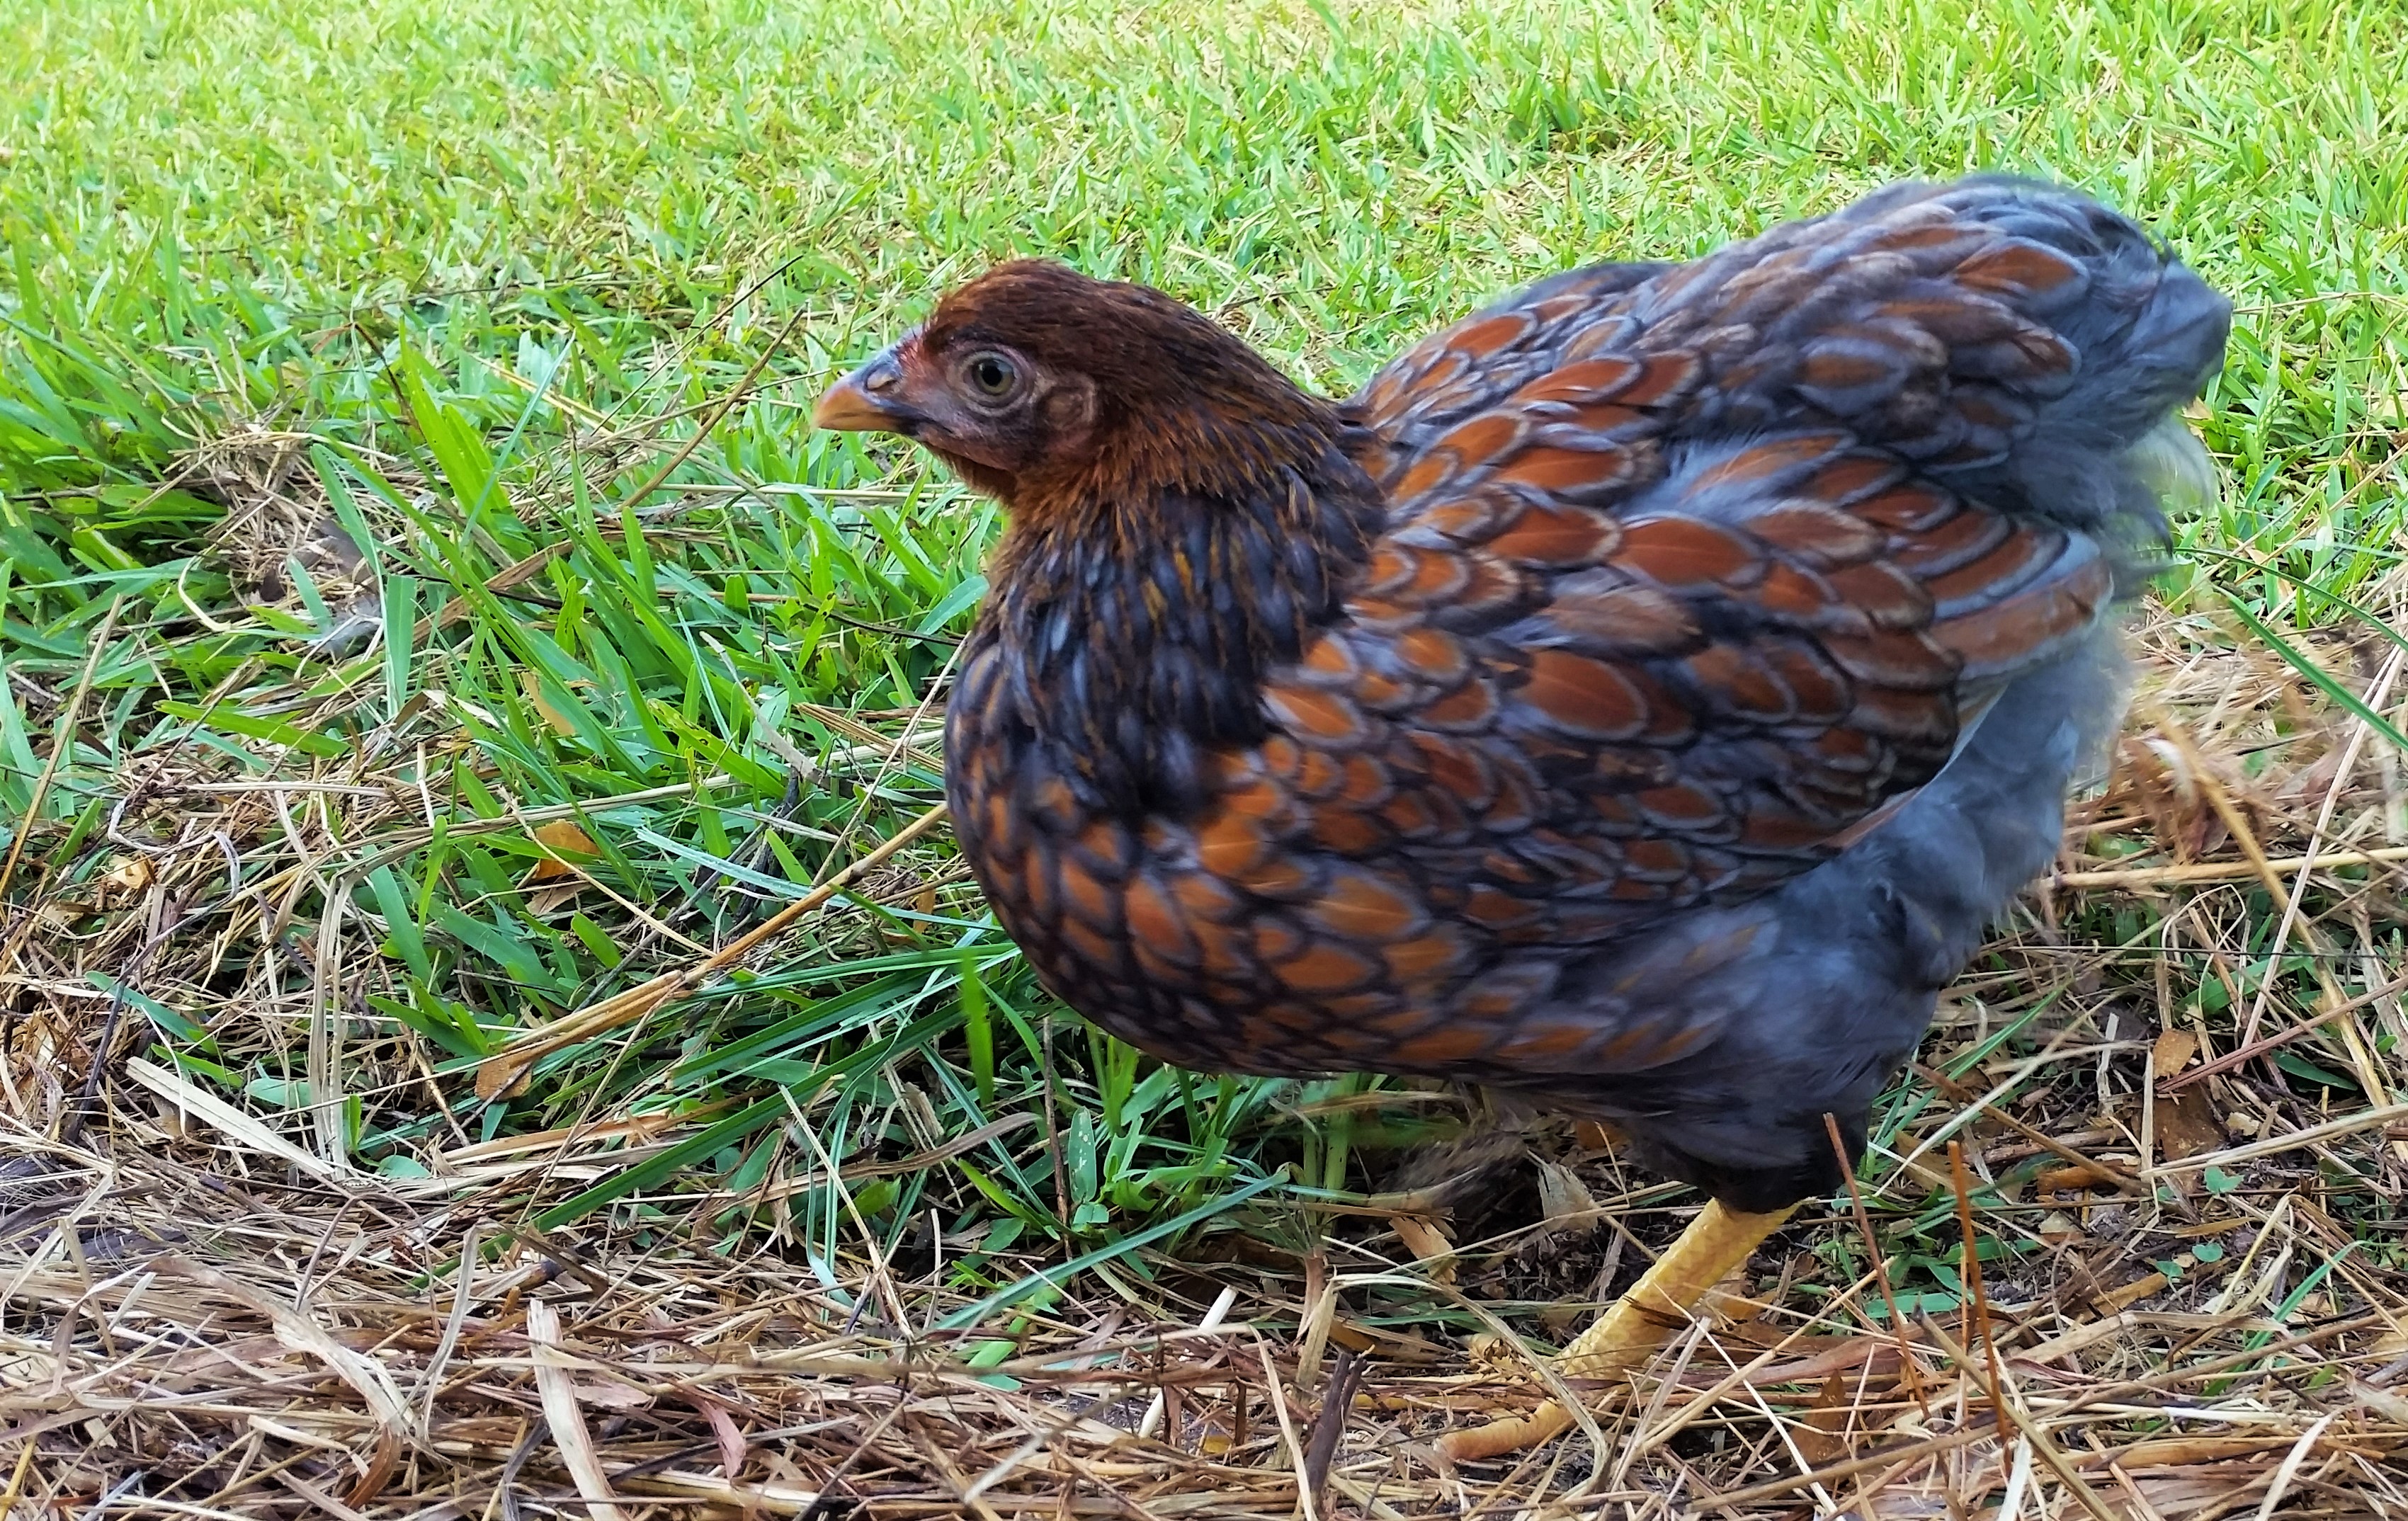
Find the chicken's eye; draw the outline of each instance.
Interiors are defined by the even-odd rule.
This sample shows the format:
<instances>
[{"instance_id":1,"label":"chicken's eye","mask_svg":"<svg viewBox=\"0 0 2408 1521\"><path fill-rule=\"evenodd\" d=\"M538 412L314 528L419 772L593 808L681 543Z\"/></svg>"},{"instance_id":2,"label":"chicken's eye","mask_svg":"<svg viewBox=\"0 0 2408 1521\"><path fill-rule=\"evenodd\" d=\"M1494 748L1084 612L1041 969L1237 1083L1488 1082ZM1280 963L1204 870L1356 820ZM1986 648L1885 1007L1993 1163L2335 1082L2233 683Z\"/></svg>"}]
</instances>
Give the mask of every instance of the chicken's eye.
<instances>
[{"instance_id":1,"label":"chicken's eye","mask_svg":"<svg viewBox=\"0 0 2408 1521\"><path fill-rule=\"evenodd\" d=\"M989 399L1000 399L1010 395L1017 385L1019 377L1016 366L1003 355L989 352L973 355L965 365L964 371L970 384L981 395Z\"/></svg>"}]
</instances>

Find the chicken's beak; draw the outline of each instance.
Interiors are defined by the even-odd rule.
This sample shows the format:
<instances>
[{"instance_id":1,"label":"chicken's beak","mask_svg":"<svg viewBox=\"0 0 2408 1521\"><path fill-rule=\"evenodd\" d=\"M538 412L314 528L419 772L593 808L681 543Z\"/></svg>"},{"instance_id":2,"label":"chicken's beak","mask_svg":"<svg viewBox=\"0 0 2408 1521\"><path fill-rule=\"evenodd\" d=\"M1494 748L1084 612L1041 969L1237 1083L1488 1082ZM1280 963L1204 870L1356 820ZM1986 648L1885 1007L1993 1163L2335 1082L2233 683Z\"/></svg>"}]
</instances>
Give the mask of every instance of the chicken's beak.
<instances>
[{"instance_id":1,"label":"chicken's beak","mask_svg":"<svg viewBox=\"0 0 2408 1521\"><path fill-rule=\"evenodd\" d=\"M843 431L901 431L914 419L902 401L904 375L895 348L881 352L827 391L818 400L811 414L814 427Z\"/></svg>"}]
</instances>

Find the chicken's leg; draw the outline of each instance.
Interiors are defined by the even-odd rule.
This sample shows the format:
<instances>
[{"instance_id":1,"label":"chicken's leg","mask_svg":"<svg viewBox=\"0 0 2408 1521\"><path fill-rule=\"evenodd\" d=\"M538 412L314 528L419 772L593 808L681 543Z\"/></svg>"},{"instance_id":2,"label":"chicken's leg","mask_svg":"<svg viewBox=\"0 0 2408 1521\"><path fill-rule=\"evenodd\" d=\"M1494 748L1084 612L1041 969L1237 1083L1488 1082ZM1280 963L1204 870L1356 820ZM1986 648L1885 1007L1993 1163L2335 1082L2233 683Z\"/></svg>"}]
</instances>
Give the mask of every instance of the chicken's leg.
<instances>
[{"instance_id":1,"label":"chicken's leg","mask_svg":"<svg viewBox=\"0 0 2408 1521\"><path fill-rule=\"evenodd\" d=\"M1713 1200L1638 1283L1563 1351L1559 1370L1569 1378L1596 1379L1641 1368L1685 1321L1692 1307L1794 1213L1796 1206L1768 1213L1745 1213ZM1558 1435L1571 1424L1571 1414L1562 1403L1550 1399L1529 1415L1504 1418L1440 1439L1439 1449L1453 1461L1481 1460L1531 1446Z\"/></svg>"}]
</instances>

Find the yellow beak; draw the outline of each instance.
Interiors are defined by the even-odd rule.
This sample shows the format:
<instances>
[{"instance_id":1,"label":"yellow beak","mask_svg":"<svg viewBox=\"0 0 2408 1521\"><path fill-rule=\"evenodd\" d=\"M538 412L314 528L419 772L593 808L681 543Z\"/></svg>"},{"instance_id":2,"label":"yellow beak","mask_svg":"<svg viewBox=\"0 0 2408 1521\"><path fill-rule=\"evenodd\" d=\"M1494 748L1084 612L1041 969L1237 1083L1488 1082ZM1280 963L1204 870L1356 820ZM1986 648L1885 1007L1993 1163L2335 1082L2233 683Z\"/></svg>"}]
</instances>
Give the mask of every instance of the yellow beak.
<instances>
[{"instance_id":1,"label":"yellow beak","mask_svg":"<svg viewBox=\"0 0 2408 1521\"><path fill-rule=\"evenodd\" d=\"M903 373L893 348L880 353L828 390L818 400L811 414L814 427L842 431L897 431L910 417L901 401Z\"/></svg>"}]
</instances>

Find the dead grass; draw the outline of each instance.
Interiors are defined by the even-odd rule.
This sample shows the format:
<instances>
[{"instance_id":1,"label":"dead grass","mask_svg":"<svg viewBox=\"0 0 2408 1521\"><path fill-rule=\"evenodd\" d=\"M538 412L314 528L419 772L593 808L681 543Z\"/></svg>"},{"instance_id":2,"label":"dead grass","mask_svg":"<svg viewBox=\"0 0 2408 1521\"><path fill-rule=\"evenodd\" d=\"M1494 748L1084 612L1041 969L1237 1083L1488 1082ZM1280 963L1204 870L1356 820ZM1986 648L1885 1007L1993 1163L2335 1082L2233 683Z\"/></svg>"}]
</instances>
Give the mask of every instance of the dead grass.
<instances>
[{"instance_id":1,"label":"dead grass","mask_svg":"<svg viewBox=\"0 0 2408 1521\"><path fill-rule=\"evenodd\" d=\"M598 1214L552 1232L526 1223L593 1180L674 1141L692 1119L609 1116L564 1131L437 1145L431 1177L390 1180L139 1056L88 1085L101 1030L126 1009L91 972L303 1045L339 1038L342 1022L311 1001L341 975L223 988L208 966L236 921L322 969L329 930L281 914L300 882L417 839L413 798L366 782L242 783L192 769L122 779L121 863L89 901L45 903L9 941L7 1174L0 1182L0 1454L7 1502L29 1515L1541 1515L1630 1512L2129 1517L2408 1514L2408 1299L2400 1202L2408 1169L2401 990L2402 797L2396 758L2310 700L2279 659L2201 621L2157 616L2139 639L2146 676L2108 784L2078 811L2060 873L1945 1002L1914 1081L1885 1109L1864 1189L1895 1282L1880 1282L1845 1212L1794 1224L1630 1395L1597 1399L1596 1428L1513 1463L1450 1470L1429 1444L1435 1434L1541 1399L1528 1336L1561 1336L1679 1226L1686 1199L1622 1171L1600 1135L1529 1134L1494 1186L1446 1211L1368 1198L1286 1235L1223 1227L1146 1270L1083 1274L1050 1311L948 1329L967 1307L934 1255L887 1259L857 1230L824 1275L769 1231L739 1245ZM2400 708L2398 646L2309 646L2379 711ZM1934 1311L1962 1254L1950 1144L1960 1145L1985 1270L1980 1301ZM350 1055L355 1084L436 1084L395 1043ZM959 1141L841 1173L849 1186L964 1154ZM236 905L193 902L232 851L246 862ZM881 880L895 894L941 879L939 855ZM355 854L308 850L308 817ZM765 1189L810 1184L808 1157ZM2262 974L2279 929L2288 972Z\"/></svg>"}]
</instances>

